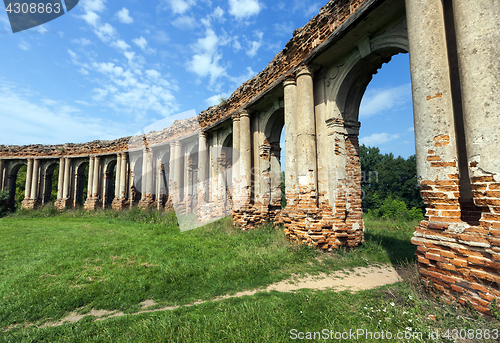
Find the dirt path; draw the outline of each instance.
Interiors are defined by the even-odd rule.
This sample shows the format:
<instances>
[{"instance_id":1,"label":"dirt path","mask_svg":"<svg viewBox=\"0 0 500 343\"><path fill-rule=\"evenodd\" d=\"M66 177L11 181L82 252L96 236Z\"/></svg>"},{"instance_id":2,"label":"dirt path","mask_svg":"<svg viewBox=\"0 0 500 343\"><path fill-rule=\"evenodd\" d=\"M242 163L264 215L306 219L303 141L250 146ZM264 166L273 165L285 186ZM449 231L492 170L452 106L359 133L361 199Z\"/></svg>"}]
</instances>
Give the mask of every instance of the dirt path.
<instances>
[{"instance_id":1,"label":"dirt path","mask_svg":"<svg viewBox=\"0 0 500 343\"><path fill-rule=\"evenodd\" d=\"M338 291L350 290L352 292L369 289L401 281L400 277L392 265L378 265L380 266L361 267L357 267L350 270L344 270L335 272L328 275L323 273L313 276L310 275L302 278L295 276L289 279L276 283L272 284L267 287L248 291L239 292L233 295L225 295L211 300L195 302L191 304L150 309L149 308L158 305L152 300L147 300L139 304L144 309L128 315L134 315L142 313L154 312L172 310L182 307L188 307L204 303L208 301L215 301L248 295L253 295L259 292L273 290L283 292L290 292L301 289L307 289L324 290L329 288ZM67 323L74 323L89 315L94 316L96 320L102 320L113 317L124 316L123 312L100 310L96 310L92 309L89 313L83 314L71 313L60 321L45 323L39 327L49 327L58 326ZM4 328L5 331L11 330L14 326ZM34 324L29 324L24 326L26 327Z\"/></svg>"}]
</instances>

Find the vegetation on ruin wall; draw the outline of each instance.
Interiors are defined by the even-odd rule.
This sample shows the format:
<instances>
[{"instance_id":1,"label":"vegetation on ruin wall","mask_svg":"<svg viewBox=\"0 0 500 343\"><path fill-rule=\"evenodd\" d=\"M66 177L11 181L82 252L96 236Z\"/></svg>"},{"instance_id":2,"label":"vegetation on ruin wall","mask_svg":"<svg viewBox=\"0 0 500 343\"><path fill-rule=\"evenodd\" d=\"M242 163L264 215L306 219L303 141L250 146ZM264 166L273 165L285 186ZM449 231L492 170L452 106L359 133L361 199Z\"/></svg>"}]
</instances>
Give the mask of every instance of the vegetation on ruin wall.
<instances>
[{"instance_id":1,"label":"vegetation on ruin wall","mask_svg":"<svg viewBox=\"0 0 500 343\"><path fill-rule=\"evenodd\" d=\"M379 148L360 145L360 155L362 174L363 210L368 217L381 218L388 218L396 220L418 220L423 218L424 204L419 192L417 180L416 159L414 154L406 159L400 156L396 157L391 153L387 154L381 154Z\"/></svg>"},{"instance_id":2,"label":"vegetation on ruin wall","mask_svg":"<svg viewBox=\"0 0 500 343\"><path fill-rule=\"evenodd\" d=\"M302 331L365 329L373 332L385 330L395 333L408 329L427 333L431 330L457 327L477 330L499 326L498 321L483 318L472 312L430 300L422 291L416 270L414 256L415 248L409 241L416 222L404 223L386 220L366 220L366 242L356 249L327 254L302 246L290 245L281 231L268 226L245 232L232 226L230 218L181 234L173 213L164 214L136 209L122 212L62 212L48 208L29 212L23 211L0 219L0 331L0 342L45 342L78 341L134 342L145 341L180 342L288 342L292 328ZM186 304L198 300L210 300L217 296L263 287L294 274L329 272L340 269L352 274L351 267L389 263L401 266L399 270L405 281L384 288L356 293L304 290L294 293L271 292L212 302L174 310L120 317L97 321L92 316L56 327L39 328L43 322L60 320L73 310L83 315L93 309L120 310L129 315L140 310L139 303L152 298L159 306ZM356 342L374 341L361 338Z\"/></svg>"}]
</instances>

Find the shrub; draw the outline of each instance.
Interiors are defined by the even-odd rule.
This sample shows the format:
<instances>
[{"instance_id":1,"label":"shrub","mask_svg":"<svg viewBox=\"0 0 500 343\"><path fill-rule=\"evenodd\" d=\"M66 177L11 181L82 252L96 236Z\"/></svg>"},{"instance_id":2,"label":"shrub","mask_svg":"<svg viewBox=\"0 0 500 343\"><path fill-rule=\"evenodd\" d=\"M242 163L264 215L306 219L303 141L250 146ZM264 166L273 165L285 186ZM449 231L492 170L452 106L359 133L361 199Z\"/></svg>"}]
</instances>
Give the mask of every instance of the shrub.
<instances>
[{"instance_id":1,"label":"shrub","mask_svg":"<svg viewBox=\"0 0 500 343\"><path fill-rule=\"evenodd\" d=\"M8 209L8 205L9 195L8 191L4 190L0 190L0 218L3 214L4 216Z\"/></svg>"},{"instance_id":2,"label":"shrub","mask_svg":"<svg viewBox=\"0 0 500 343\"><path fill-rule=\"evenodd\" d=\"M423 219L423 215L422 210L416 207L409 209L403 200L389 196L382 203L377 209L369 210L367 214L369 217L376 218L390 219L400 221L405 221L419 220Z\"/></svg>"}]
</instances>

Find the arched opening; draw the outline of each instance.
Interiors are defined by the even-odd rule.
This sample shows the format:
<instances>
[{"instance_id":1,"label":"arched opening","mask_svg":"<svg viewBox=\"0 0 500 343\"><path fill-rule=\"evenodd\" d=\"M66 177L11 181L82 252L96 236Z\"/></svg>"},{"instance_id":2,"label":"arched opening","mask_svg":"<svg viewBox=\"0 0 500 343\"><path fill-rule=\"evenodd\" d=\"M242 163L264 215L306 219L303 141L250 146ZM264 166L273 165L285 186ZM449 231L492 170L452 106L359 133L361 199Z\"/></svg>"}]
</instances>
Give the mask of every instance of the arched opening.
<instances>
[{"instance_id":1,"label":"arched opening","mask_svg":"<svg viewBox=\"0 0 500 343\"><path fill-rule=\"evenodd\" d=\"M266 122L264 132L265 139L262 148L261 155L265 157L265 162L263 166L264 186L263 199L267 199L271 217L282 209L285 205L283 201L284 189L284 177L282 171L286 172L282 163L283 159L284 145L284 112L283 108L279 107L272 112Z\"/></svg>"},{"instance_id":2,"label":"arched opening","mask_svg":"<svg viewBox=\"0 0 500 343\"><path fill-rule=\"evenodd\" d=\"M409 54L399 54L392 56L391 61L382 65L367 86L360 104L359 117L361 124L359 139L362 166L361 183L363 194L363 212L377 210L388 197L404 202L410 208L415 207L423 209L424 205L418 189L416 171L415 144L409 61ZM382 163L386 168L380 168Z\"/></svg>"},{"instance_id":3,"label":"arched opening","mask_svg":"<svg viewBox=\"0 0 500 343\"><path fill-rule=\"evenodd\" d=\"M130 199L130 203L132 206L137 204L141 200L142 196L142 191L143 177L142 168L143 160L142 156L138 157L133 166L133 183L131 186Z\"/></svg>"},{"instance_id":4,"label":"arched opening","mask_svg":"<svg viewBox=\"0 0 500 343\"><path fill-rule=\"evenodd\" d=\"M224 190L224 215L228 215L230 213L234 203L233 194L233 174L232 167L234 163L233 160L233 135L231 132L224 140L222 143L221 156L221 164L220 168L221 173L223 173L222 177Z\"/></svg>"},{"instance_id":5,"label":"arched opening","mask_svg":"<svg viewBox=\"0 0 500 343\"><path fill-rule=\"evenodd\" d=\"M159 209L165 206L169 195L169 185L170 161L170 152L165 151L160 153L157 162L160 165L157 165L156 194L157 207Z\"/></svg>"},{"instance_id":6,"label":"arched opening","mask_svg":"<svg viewBox=\"0 0 500 343\"><path fill-rule=\"evenodd\" d=\"M59 166L59 162L54 162L47 165L44 169L42 179L43 184L42 185L42 190L43 190L41 198L42 202L42 206L53 204L57 200L58 186Z\"/></svg>"},{"instance_id":7,"label":"arched opening","mask_svg":"<svg viewBox=\"0 0 500 343\"><path fill-rule=\"evenodd\" d=\"M89 166L89 162L82 162L77 166L76 171L75 179L76 183L75 188L74 204L75 208L82 207L84 204L88 196L87 191L88 184Z\"/></svg>"},{"instance_id":8,"label":"arched opening","mask_svg":"<svg viewBox=\"0 0 500 343\"><path fill-rule=\"evenodd\" d=\"M330 107L328 111L327 123L331 123L333 130L332 140L333 150L330 155L332 168L328 171L336 177L329 180L330 196L330 202L334 208L334 225L341 230L354 230L361 233L364 228L362 203L363 195L361 186L362 182L359 135L360 124L359 119L361 101L369 83L383 64L389 62L394 55L407 52L408 48L406 39L396 39L389 37L389 39L370 42L372 53L362 57L359 52L355 52L340 66L332 67L329 71L328 80L333 80L333 84L327 84L327 97ZM351 242L347 237L336 237L342 245L356 245L361 238L361 234L357 234L355 240Z\"/></svg>"},{"instance_id":9,"label":"arched opening","mask_svg":"<svg viewBox=\"0 0 500 343\"><path fill-rule=\"evenodd\" d=\"M25 191L26 181L27 167L25 163L20 162L11 167L8 177L8 184L7 188L9 192L9 198L8 207L12 210L16 210L21 208L21 203L25 197Z\"/></svg>"},{"instance_id":10,"label":"arched opening","mask_svg":"<svg viewBox=\"0 0 500 343\"><path fill-rule=\"evenodd\" d=\"M286 126L284 125L281 131L280 140L280 146L281 150L280 159L281 172L280 174L281 178L280 180L281 200L281 209L284 209L286 206L286 189L285 176L286 178L285 169L285 136Z\"/></svg>"},{"instance_id":11,"label":"arched opening","mask_svg":"<svg viewBox=\"0 0 500 343\"><path fill-rule=\"evenodd\" d=\"M190 151L188 156L187 165L187 174L186 172L187 179L184 183L184 190L186 195L185 197L187 213L192 212L196 207L198 201L197 193L198 171L198 156L199 148L196 144Z\"/></svg>"},{"instance_id":12,"label":"arched opening","mask_svg":"<svg viewBox=\"0 0 500 343\"><path fill-rule=\"evenodd\" d=\"M104 191L103 204L103 208L107 208L111 207L113 200L115 197L116 170L117 161L113 160L106 164L104 172Z\"/></svg>"}]
</instances>

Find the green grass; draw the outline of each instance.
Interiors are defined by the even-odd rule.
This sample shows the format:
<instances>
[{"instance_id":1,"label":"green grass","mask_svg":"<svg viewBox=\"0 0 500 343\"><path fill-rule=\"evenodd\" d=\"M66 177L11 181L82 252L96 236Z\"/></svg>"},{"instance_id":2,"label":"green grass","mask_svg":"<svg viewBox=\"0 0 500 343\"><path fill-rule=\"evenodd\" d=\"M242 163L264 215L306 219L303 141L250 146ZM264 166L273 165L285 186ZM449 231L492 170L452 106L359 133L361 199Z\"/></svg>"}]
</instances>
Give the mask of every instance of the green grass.
<instances>
[{"instance_id":1,"label":"green grass","mask_svg":"<svg viewBox=\"0 0 500 343\"><path fill-rule=\"evenodd\" d=\"M397 332L408 327L424 331L431 327L427 317L429 310L439 316L441 325L451 325L447 314L457 311L452 307L438 305L423 294L414 271L404 282L390 288L355 293L305 290L295 293L263 293L166 311L94 321L90 316L76 323L44 328L23 326L58 321L74 310L84 314L92 309L119 310L129 313L137 312L141 301L152 299L160 305L181 305L266 286L289 277L293 273L315 273L380 263L405 264L408 271L413 269L415 247L409 243L415 223L366 222L365 242L359 248L328 255L307 247L288 244L282 231L268 226L245 232L233 227L229 218L198 229L180 233L174 213L164 214L136 209L120 212L108 211L88 213L81 211L60 213L50 208L32 212L21 211L0 220L0 328L15 327L0 334L0 341L15 342L96 341L151 342L289 342L289 330L310 331L323 329L340 330L351 328L363 328L375 331L381 329ZM491 326L489 321L480 322L477 318L464 324ZM404 318L417 320L412 327ZM384 308L392 312L375 312Z\"/></svg>"}]
</instances>

